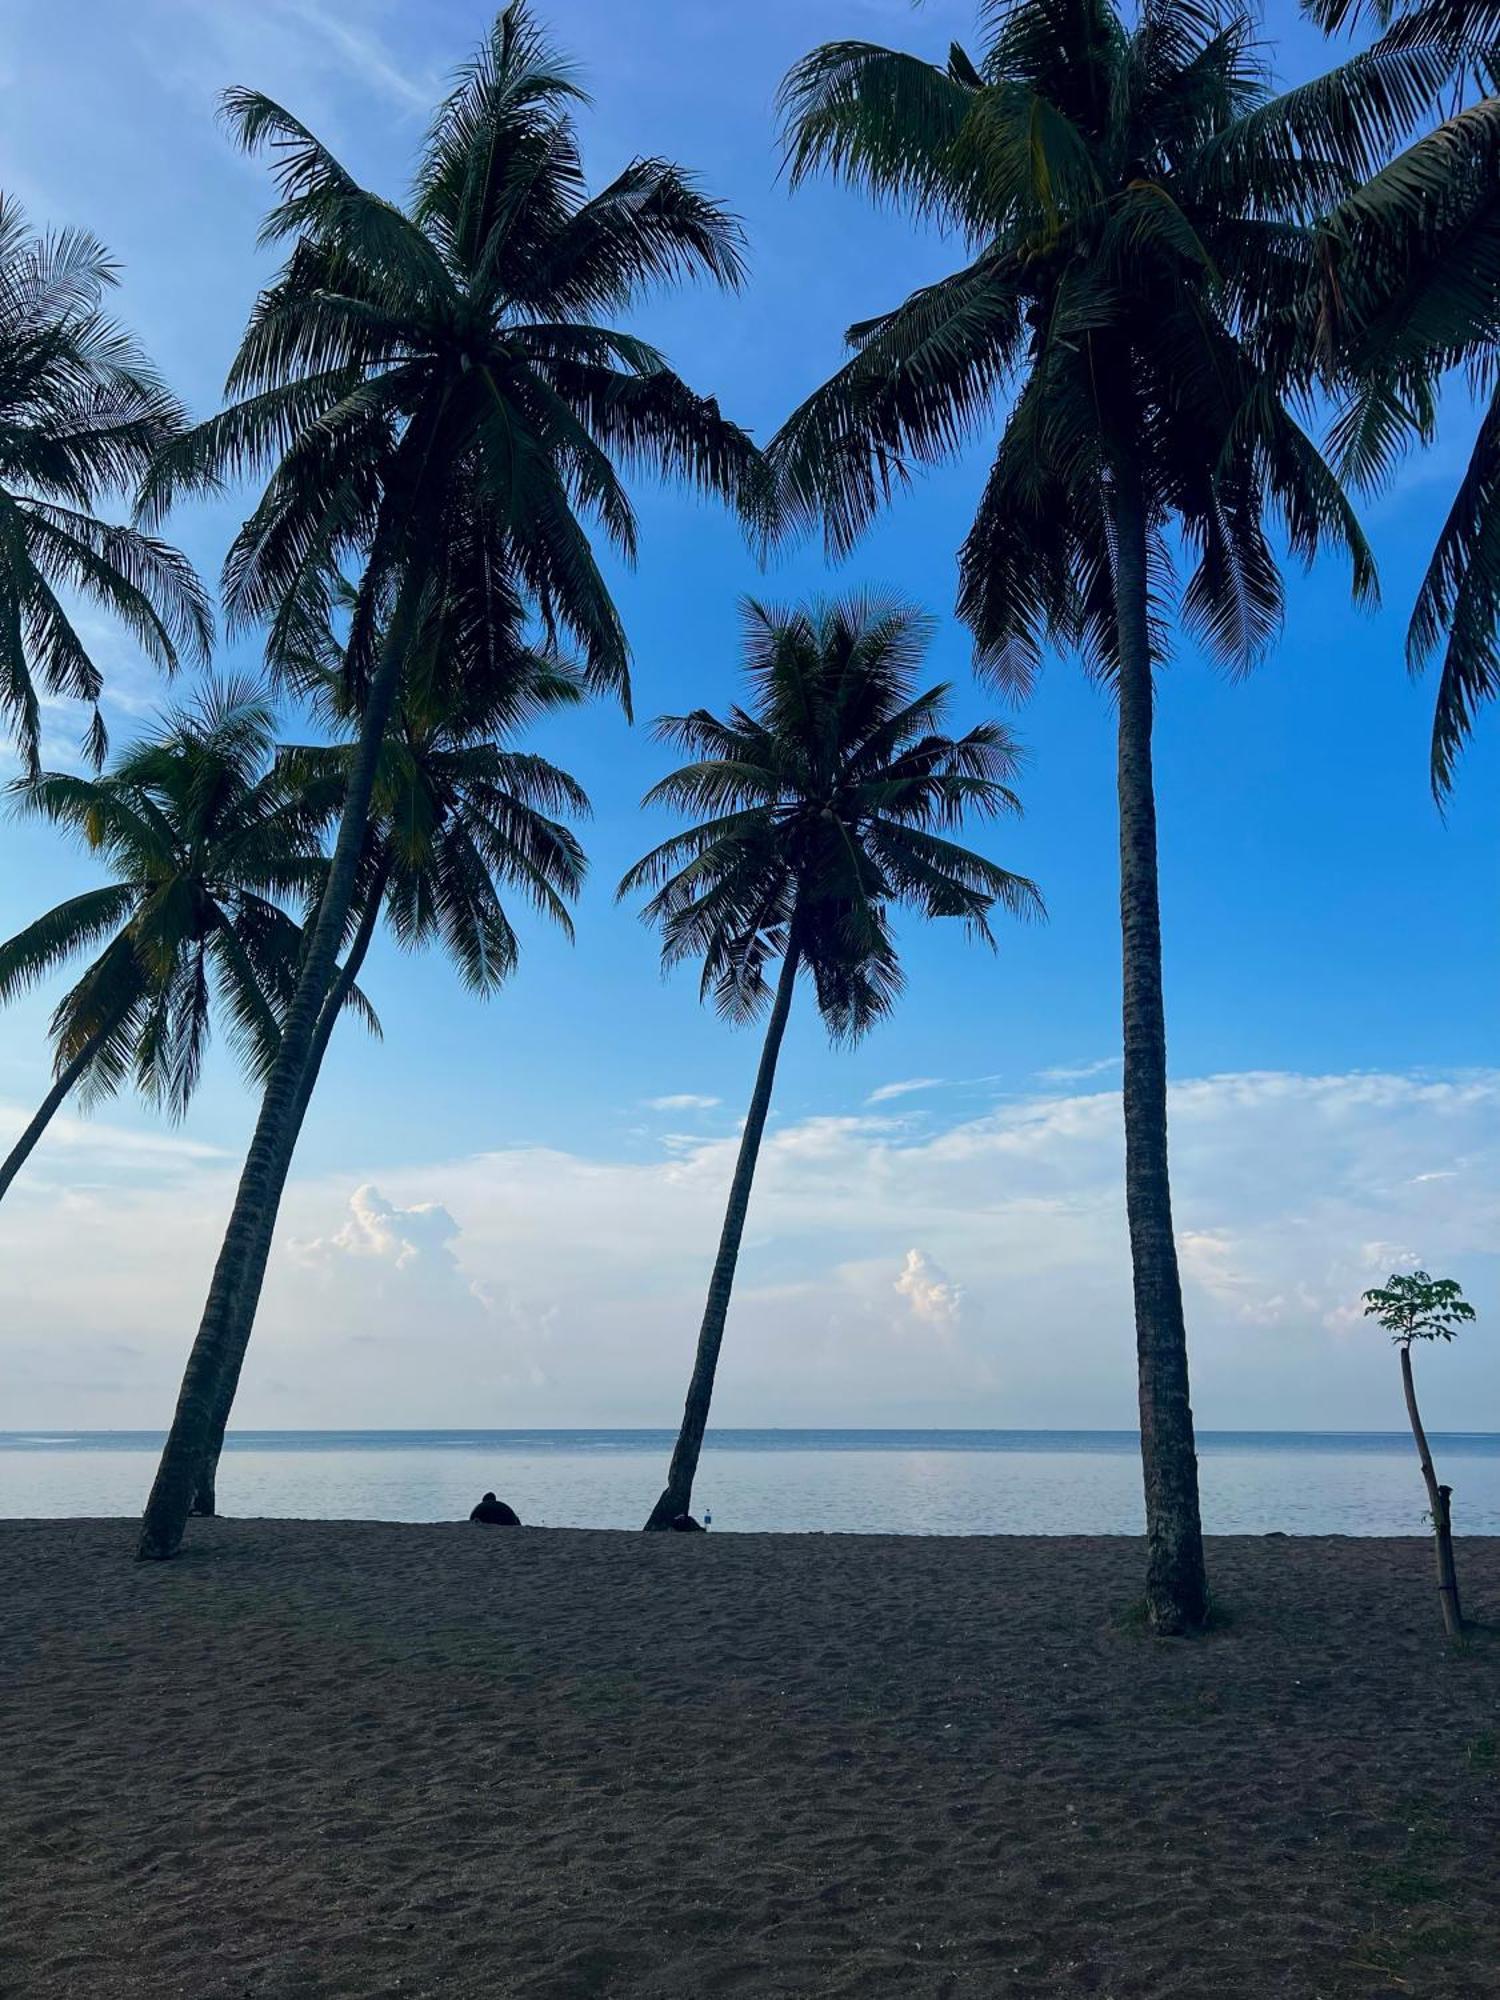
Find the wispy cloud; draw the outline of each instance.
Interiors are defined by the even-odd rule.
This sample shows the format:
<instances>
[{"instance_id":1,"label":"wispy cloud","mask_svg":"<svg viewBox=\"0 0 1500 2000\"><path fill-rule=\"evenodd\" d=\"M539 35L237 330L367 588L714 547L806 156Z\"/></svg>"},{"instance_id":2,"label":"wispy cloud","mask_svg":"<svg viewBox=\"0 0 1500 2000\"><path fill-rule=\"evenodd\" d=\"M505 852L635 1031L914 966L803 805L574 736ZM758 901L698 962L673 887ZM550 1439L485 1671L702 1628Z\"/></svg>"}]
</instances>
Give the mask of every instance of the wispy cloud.
<instances>
[{"instance_id":1,"label":"wispy cloud","mask_svg":"<svg viewBox=\"0 0 1500 2000\"><path fill-rule=\"evenodd\" d=\"M24 1180L17 1180L18 1194L41 1177L45 1182L54 1150L64 1150L90 1169L116 1164L178 1166L190 1166L222 1161L227 1157L221 1148L168 1131L131 1127L99 1119L83 1118L63 1111L51 1119L39 1150L26 1165ZM12 1100L0 1103L0 1152L9 1148L34 1115L36 1108Z\"/></svg>"},{"instance_id":2,"label":"wispy cloud","mask_svg":"<svg viewBox=\"0 0 1500 2000\"><path fill-rule=\"evenodd\" d=\"M1108 1072L1120 1066L1121 1058L1115 1055L1073 1065L1063 1065L1041 1069L1034 1073L1039 1080L1060 1083L1083 1081Z\"/></svg>"},{"instance_id":3,"label":"wispy cloud","mask_svg":"<svg viewBox=\"0 0 1500 2000\"><path fill-rule=\"evenodd\" d=\"M432 83L428 77L415 77L401 67L378 36L341 15L331 6L313 4L313 0L295 0L295 4L280 9L290 20L313 29L326 40L355 76L392 100L426 116L432 105Z\"/></svg>"},{"instance_id":4,"label":"wispy cloud","mask_svg":"<svg viewBox=\"0 0 1500 2000\"><path fill-rule=\"evenodd\" d=\"M942 1086L947 1080L935 1077L918 1077L909 1079L893 1081L879 1086L869 1094L865 1101L866 1105L874 1105L915 1093Z\"/></svg>"},{"instance_id":5,"label":"wispy cloud","mask_svg":"<svg viewBox=\"0 0 1500 2000\"><path fill-rule=\"evenodd\" d=\"M431 46L423 36L420 56L401 9L389 0L265 0L251 8L236 0L200 0L186 29L177 24L184 11L169 0L139 0L144 33L178 27L166 40L158 73L163 84L201 103L214 100L228 81L264 89L310 125L327 144L343 145L367 131L370 115L410 136L420 131L441 95L448 68L464 44ZM246 171L263 177L263 170L251 162Z\"/></svg>"},{"instance_id":6,"label":"wispy cloud","mask_svg":"<svg viewBox=\"0 0 1500 2000\"><path fill-rule=\"evenodd\" d=\"M718 1107L722 1101L719 1097L694 1093L675 1093L643 1100L647 1109L662 1112L708 1110Z\"/></svg>"}]
</instances>

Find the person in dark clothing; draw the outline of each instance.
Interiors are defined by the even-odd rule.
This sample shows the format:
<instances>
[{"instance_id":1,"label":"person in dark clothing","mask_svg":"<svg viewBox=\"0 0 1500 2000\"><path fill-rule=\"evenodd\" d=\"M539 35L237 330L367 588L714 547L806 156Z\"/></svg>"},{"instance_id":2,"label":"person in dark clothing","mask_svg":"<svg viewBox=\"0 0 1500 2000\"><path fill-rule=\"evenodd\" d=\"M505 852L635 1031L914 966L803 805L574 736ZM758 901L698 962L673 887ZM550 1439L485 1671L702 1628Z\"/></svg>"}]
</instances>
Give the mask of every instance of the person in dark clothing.
<instances>
[{"instance_id":1,"label":"person in dark clothing","mask_svg":"<svg viewBox=\"0 0 1500 2000\"><path fill-rule=\"evenodd\" d=\"M494 1492L486 1492L470 1514L469 1521L506 1526L518 1526L522 1525L516 1512L505 1503L498 1501Z\"/></svg>"}]
</instances>

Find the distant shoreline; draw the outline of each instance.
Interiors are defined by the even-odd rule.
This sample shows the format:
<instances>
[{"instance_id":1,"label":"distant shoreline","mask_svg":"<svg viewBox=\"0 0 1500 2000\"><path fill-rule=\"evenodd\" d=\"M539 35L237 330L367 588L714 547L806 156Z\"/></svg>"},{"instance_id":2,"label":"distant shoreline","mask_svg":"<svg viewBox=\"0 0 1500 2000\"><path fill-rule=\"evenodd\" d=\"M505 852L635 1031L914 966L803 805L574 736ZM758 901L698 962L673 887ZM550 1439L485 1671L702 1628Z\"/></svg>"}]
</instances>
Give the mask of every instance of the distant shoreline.
<instances>
[{"instance_id":1,"label":"distant shoreline","mask_svg":"<svg viewBox=\"0 0 1500 2000\"><path fill-rule=\"evenodd\" d=\"M1084 1448L1132 1451L1139 1449L1139 1431L1088 1427L768 1427L710 1427L705 1449L864 1449L1007 1450ZM671 1444L676 1433L668 1428L589 1426L565 1427L502 1427L446 1426L430 1428L241 1428L228 1431L224 1445L230 1450L386 1447L453 1448L615 1443L649 1449ZM1196 1434L1200 1451L1239 1447L1278 1449L1388 1447L1411 1453L1411 1434L1404 1430L1204 1429ZM110 1446L121 1449L159 1449L166 1433L159 1430L69 1428L63 1424L0 1431L0 1449ZM1429 1427L1430 1438L1460 1449L1500 1450L1500 1431L1446 1431Z\"/></svg>"},{"instance_id":2,"label":"distant shoreline","mask_svg":"<svg viewBox=\"0 0 1500 2000\"><path fill-rule=\"evenodd\" d=\"M1134 1535L1144 1524L1139 1440L1131 1431L750 1429L709 1431L692 1506L722 1531L915 1535ZM639 1530L659 1485L673 1442L667 1430L243 1430L227 1435L219 1504L230 1518L416 1522L463 1521L482 1492L493 1489L529 1523L599 1529ZM1204 1432L1199 1437L1205 1529L1211 1534L1338 1533L1384 1538L1422 1532L1427 1499L1409 1432ZM125 1519L142 1506L155 1467L161 1433L35 1430L0 1433L0 1518ZM1500 1434L1432 1435L1434 1453L1455 1494L1455 1531L1461 1536L1500 1532Z\"/></svg>"}]
</instances>

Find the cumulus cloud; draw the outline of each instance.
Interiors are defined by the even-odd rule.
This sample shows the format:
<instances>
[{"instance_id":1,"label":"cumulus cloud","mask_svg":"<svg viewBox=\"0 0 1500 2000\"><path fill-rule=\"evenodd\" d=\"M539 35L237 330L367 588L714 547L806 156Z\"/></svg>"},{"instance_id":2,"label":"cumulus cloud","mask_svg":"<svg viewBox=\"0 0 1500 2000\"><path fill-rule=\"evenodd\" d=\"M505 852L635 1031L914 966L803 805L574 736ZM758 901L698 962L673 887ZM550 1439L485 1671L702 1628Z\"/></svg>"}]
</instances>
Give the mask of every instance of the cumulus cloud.
<instances>
[{"instance_id":1,"label":"cumulus cloud","mask_svg":"<svg viewBox=\"0 0 1500 2000\"><path fill-rule=\"evenodd\" d=\"M646 1108L658 1111L679 1111L708 1110L718 1107L722 1100L716 1096L687 1093L679 1093L655 1097L645 1100Z\"/></svg>"},{"instance_id":2,"label":"cumulus cloud","mask_svg":"<svg viewBox=\"0 0 1500 2000\"><path fill-rule=\"evenodd\" d=\"M877 1113L787 1121L764 1143L719 1377L716 1413L723 1423L1130 1425L1134 1415L1134 1361L1119 1095L1110 1090L1022 1098L921 1131ZM315 1425L668 1423L679 1410L737 1145L733 1135L680 1137L670 1153L622 1160L537 1146L291 1184L242 1389L242 1421ZM1360 1317L1360 1293L1409 1260L1460 1278L1486 1323L1500 1306L1500 1071L1458 1075L1237 1073L1179 1082L1170 1095L1174 1190L1199 1420L1210 1427L1362 1427L1401 1421L1387 1350ZM170 1408L233 1190L232 1162L135 1159L72 1185L73 1162L56 1158L13 1189L0 1280L0 1363L10 1424L152 1425ZM1424 1391L1434 1429L1469 1427L1500 1389L1500 1349L1481 1337L1457 1343Z\"/></svg>"},{"instance_id":3,"label":"cumulus cloud","mask_svg":"<svg viewBox=\"0 0 1500 2000\"><path fill-rule=\"evenodd\" d=\"M960 1317L963 1296L961 1288L918 1247L907 1251L893 1288L905 1299L912 1314L919 1320L945 1327L955 1325Z\"/></svg>"},{"instance_id":4,"label":"cumulus cloud","mask_svg":"<svg viewBox=\"0 0 1500 2000\"><path fill-rule=\"evenodd\" d=\"M418 1203L404 1209L388 1201L374 1185L359 1186L350 1198L348 1218L333 1235L300 1244L294 1241L289 1247L292 1254L311 1264L342 1257L373 1258L403 1272L421 1260L455 1263L448 1246L460 1233L458 1224L444 1207L435 1202Z\"/></svg>"}]
</instances>

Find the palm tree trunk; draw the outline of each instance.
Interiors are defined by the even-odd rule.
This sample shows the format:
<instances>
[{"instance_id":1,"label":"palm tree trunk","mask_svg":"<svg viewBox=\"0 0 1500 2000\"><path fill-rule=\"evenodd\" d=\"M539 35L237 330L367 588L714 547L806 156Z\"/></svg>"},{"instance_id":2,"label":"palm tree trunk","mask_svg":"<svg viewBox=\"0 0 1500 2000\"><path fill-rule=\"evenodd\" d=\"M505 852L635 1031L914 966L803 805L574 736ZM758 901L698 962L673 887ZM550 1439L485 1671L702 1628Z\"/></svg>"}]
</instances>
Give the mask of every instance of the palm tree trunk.
<instances>
[{"instance_id":1,"label":"palm tree trunk","mask_svg":"<svg viewBox=\"0 0 1500 2000\"><path fill-rule=\"evenodd\" d=\"M1405 1402L1428 1494L1434 1528L1436 1563L1442 1613L1446 1635L1451 1638L1461 1637L1464 1629L1453 1551L1451 1527L1451 1488L1439 1485L1416 1401L1409 1340L1402 1340L1400 1356Z\"/></svg>"},{"instance_id":2,"label":"palm tree trunk","mask_svg":"<svg viewBox=\"0 0 1500 2000\"><path fill-rule=\"evenodd\" d=\"M216 1511L216 1475L228 1419L236 1394L240 1370L260 1300L265 1268L279 1210L279 1198L264 1211L262 1221L266 1242L258 1263L252 1257L243 1287L236 1301L226 1344L231 1354L238 1350L239 1359L230 1366L220 1388L191 1511L198 1516L213 1516ZM334 1028L358 976L377 927L389 870L384 863L378 872L347 955L319 1013L309 1060L299 1091L290 1145L294 1151Z\"/></svg>"},{"instance_id":3,"label":"palm tree trunk","mask_svg":"<svg viewBox=\"0 0 1500 2000\"><path fill-rule=\"evenodd\" d=\"M1123 1101L1126 1144L1126 1202L1132 1261L1148 1550L1146 1602L1151 1626L1163 1634L1201 1627L1208 1605L1182 1296L1171 1209L1167 1131L1167 1078L1156 825L1152 761L1153 675L1148 620L1147 532L1143 500L1132 462L1125 461L1113 495L1118 635L1118 773L1123 981Z\"/></svg>"},{"instance_id":4,"label":"palm tree trunk","mask_svg":"<svg viewBox=\"0 0 1500 2000\"><path fill-rule=\"evenodd\" d=\"M43 1135L52 1118L89 1065L105 1039L105 1030L96 1032L56 1078L36 1114L21 1134L0 1167L0 1200L4 1197L14 1179Z\"/></svg>"},{"instance_id":5,"label":"palm tree trunk","mask_svg":"<svg viewBox=\"0 0 1500 2000\"><path fill-rule=\"evenodd\" d=\"M237 1378L250 1328L234 1309L243 1290L257 1296L270 1244L270 1226L284 1188L297 1131L303 1079L311 1056L319 1014L332 982L354 892L379 756L424 594L425 567L412 566L403 583L370 687L330 870L276 1060L271 1071L195 1342L189 1357L172 1424L143 1517L138 1559L167 1559L176 1554L196 1492L218 1411L221 1384Z\"/></svg>"},{"instance_id":6,"label":"palm tree trunk","mask_svg":"<svg viewBox=\"0 0 1500 2000\"><path fill-rule=\"evenodd\" d=\"M645 1526L647 1530L667 1529L676 1517L689 1511L694 1480L707 1423L716 1370L760 1146L771 1099L777 1062L790 1010L800 953L793 929L782 964L749 1109L740 1144L718 1251L713 1269L680 1431L670 1463L667 1483Z\"/></svg>"}]
</instances>

